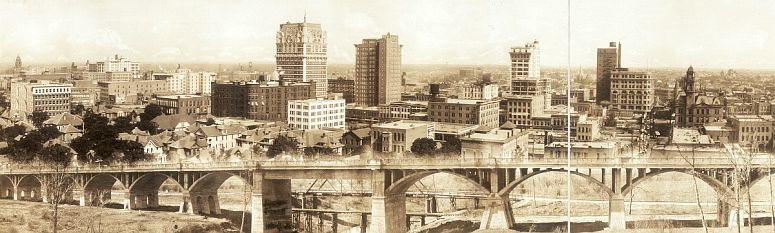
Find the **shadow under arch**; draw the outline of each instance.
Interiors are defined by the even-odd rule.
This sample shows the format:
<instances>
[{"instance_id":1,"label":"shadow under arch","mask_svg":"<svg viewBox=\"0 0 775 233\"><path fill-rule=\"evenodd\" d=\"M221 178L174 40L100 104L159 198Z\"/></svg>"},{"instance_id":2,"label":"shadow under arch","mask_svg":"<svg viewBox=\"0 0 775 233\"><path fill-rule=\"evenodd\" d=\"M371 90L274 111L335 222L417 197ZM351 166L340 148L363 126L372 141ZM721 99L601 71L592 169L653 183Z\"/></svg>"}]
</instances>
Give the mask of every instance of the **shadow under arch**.
<instances>
[{"instance_id":1,"label":"shadow under arch","mask_svg":"<svg viewBox=\"0 0 775 233\"><path fill-rule=\"evenodd\" d=\"M0 198L13 198L14 187L14 183L12 178L10 176L4 175L0 175Z\"/></svg>"},{"instance_id":2,"label":"shadow under arch","mask_svg":"<svg viewBox=\"0 0 775 233\"><path fill-rule=\"evenodd\" d=\"M470 178L458 173L451 171L447 171L441 170L439 171L424 171L410 174L400 179L388 187L385 192L385 195L394 195L405 194L408 189L414 184L420 180L431 175L438 174L449 174L461 178L469 183L473 185L479 190L489 195L492 192L488 189Z\"/></svg>"},{"instance_id":3,"label":"shadow under arch","mask_svg":"<svg viewBox=\"0 0 775 233\"><path fill-rule=\"evenodd\" d=\"M627 184L623 187L622 193L623 197L629 195L633 190L636 187L642 183L654 177L664 174L673 172L680 173L692 176L698 178L708 185L713 188L715 192L719 195L719 199L725 200L727 196L732 194L733 191L726 185L722 182L711 176L698 172L692 172L686 169L666 169L648 173L644 177L635 178L631 183Z\"/></svg>"},{"instance_id":4,"label":"shadow under arch","mask_svg":"<svg viewBox=\"0 0 775 233\"><path fill-rule=\"evenodd\" d=\"M533 172L526 175L522 176L506 185L503 189L498 192L498 196L508 196L511 191L519 185L523 183L527 180L538 175L543 174L555 172L563 173L567 173L567 170L547 169ZM605 191L609 198L614 195L614 192L602 182L589 175L585 174L575 171L569 171L573 175L578 176L583 178L589 182L598 186Z\"/></svg>"},{"instance_id":5,"label":"shadow under arch","mask_svg":"<svg viewBox=\"0 0 775 233\"><path fill-rule=\"evenodd\" d=\"M88 179L84 185L84 189L89 190L99 189L107 187L108 188L112 188L116 182L121 185L122 189L128 189L127 185L122 182L119 178L111 174L99 174Z\"/></svg>"},{"instance_id":6,"label":"shadow under arch","mask_svg":"<svg viewBox=\"0 0 775 233\"><path fill-rule=\"evenodd\" d=\"M180 182L167 174L155 172L156 173L150 173L144 174L139 177L133 182L132 182L127 189L129 192L133 192L142 190L149 191L158 191L162 184L168 179L174 180L176 185L182 190L186 190Z\"/></svg>"},{"instance_id":7,"label":"shadow under arch","mask_svg":"<svg viewBox=\"0 0 775 233\"><path fill-rule=\"evenodd\" d=\"M189 188L189 192L195 193L196 192L206 192L217 191L222 184L227 180L232 177L238 177L245 185L249 185L249 182L242 175L231 172L223 171L218 171L216 172L212 172L205 175L194 181Z\"/></svg>"}]
</instances>

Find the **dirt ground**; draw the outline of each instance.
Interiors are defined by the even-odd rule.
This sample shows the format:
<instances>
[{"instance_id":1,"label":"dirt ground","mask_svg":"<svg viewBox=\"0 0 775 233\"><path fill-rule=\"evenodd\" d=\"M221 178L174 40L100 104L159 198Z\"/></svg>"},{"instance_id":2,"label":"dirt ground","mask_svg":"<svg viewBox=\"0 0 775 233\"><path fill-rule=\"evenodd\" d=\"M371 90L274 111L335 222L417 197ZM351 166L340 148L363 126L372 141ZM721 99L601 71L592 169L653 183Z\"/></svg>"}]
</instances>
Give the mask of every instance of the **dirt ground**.
<instances>
[{"instance_id":1,"label":"dirt ground","mask_svg":"<svg viewBox=\"0 0 775 233\"><path fill-rule=\"evenodd\" d=\"M182 229L208 229L199 232L224 232L230 227L226 220L195 215L166 212L128 210L107 208L87 207L64 205L60 207L60 233L80 233L84 232L105 233L131 233L135 232L156 233L182 232ZM43 203L6 200L0 200L0 232L7 233L44 233L53 232L52 221L53 212L48 205Z\"/></svg>"}]
</instances>

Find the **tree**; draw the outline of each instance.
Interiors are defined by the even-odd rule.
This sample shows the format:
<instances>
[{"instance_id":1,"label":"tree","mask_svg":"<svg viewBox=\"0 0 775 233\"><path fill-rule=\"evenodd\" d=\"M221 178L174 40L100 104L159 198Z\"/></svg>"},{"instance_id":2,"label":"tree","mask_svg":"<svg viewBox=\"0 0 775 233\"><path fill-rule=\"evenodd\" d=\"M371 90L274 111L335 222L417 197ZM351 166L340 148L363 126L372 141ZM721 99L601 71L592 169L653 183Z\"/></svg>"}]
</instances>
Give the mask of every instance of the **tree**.
<instances>
[{"instance_id":1,"label":"tree","mask_svg":"<svg viewBox=\"0 0 775 233\"><path fill-rule=\"evenodd\" d=\"M445 153L447 155L460 155L462 148L462 144L460 140L456 137L449 137L442 145L441 152Z\"/></svg>"},{"instance_id":2,"label":"tree","mask_svg":"<svg viewBox=\"0 0 775 233\"><path fill-rule=\"evenodd\" d=\"M25 127L21 125L14 125L12 126L0 129L0 140L5 141L10 141L20 135L23 135L26 131Z\"/></svg>"},{"instance_id":3,"label":"tree","mask_svg":"<svg viewBox=\"0 0 775 233\"><path fill-rule=\"evenodd\" d=\"M150 104L145 106L144 111L142 114L140 114L141 121L150 121L158 116L162 115L163 113L161 106L154 104Z\"/></svg>"},{"instance_id":4,"label":"tree","mask_svg":"<svg viewBox=\"0 0 775 233\"><path fill-rule=\"evenodd\" d=\"M86 111L85 107L81 104L75 104L77 105L72 105L70 110L70 114L76 115L80 115L84 113Z\"/></svg>"},{"instance_id":5,"label":"tree","mask_svg":"<svg viewBox=\"0 0 775 233\"><path fill-rule=\"evenodd\" d=\"M40 156L40 161L47 167L54 171L40 175L42 185L44 188L46 197L53 210L52 224L54 233L58 233L59 211L59 205L60 205L69 199L68 194L72 193L73 186L75 186L72 179L66 171L66 170L70 163L71 154L69 148L56 144L41 150Z\"/></svg>"},{"instance_id":6,"label":"tree","mask_svg":"<svg viewBox=\"0 0 775 233\"><path fill-rule=\"evenodd\" d=\"M297 150L299 143L296 139L289 137L285 135L279 135L273 142L269 147L266 153L267 157L272 158L283 153L293 152Z\"/></svg>"},{"instance_id":7,"label":"tree","mask_svg":"<svg viewBox=\"0 0 775 233\"><path fill-rule=\"evenodd\" d=\"M150 155L145 153L143 145L139 143L134 141L118 140L118 144L116 145L116 149L122 152L124 156L120 159L124 162L130 163L134 163L140 161L145 161L150 159Z\"/></svg>"},{"instance_id":8,"label":"tree","mask_svg":"<svg viewBox=\"0 0 775 233\"><path fill-rule=\"evenodd\" d=\"M436 143L433 139L427 138L419 138L421 139L417 139L412 143L411 150L414 154L425 156L434 154L436 151Z\"/></svg>"},{"instance_id":9,"label":"tree","mask_svg":"<svg viewBox=\"0 0 775 233\"><path fill-rule=\"evenodd\" d=\"M214 119L212 118L208 118L206 122L205 121L204 125L209 126L211 126L215 124L216 123Z\"/></svg>"},{"instance_id":10,"label":"tree","mask_svg":"<svg viewBox=\"0 0 775 233\"><path fill-rule=\"evenodd\" d=\"M152 134L156 134L158 130L158 126L155 122L151 121L141 121L136 124L136 127L141 130L146 131Z\"/></svg>"},{"instance_id":11,"label":"tree","mask_svg":"<svg viewBox=\"0 0 775 233\"><path fill-rule=\"evenodd\" d=\"M604 126L611 127L616 127L617 121L615 115L616 114L612 111L608 111L607 115L604 121Z\"/></svg>"},{"instance_id":12,"label":"tree","mask_svg":"<svg viewBox=\"0 0 775 233\"><path fill-rule=\"evenodd\" d=\"M90 111L86 111L84 115L84 122L85 134L92 130L103 126L106 127L108 126L109 120L107 117L101 116Z\"/></svg>"},{"instance_id":13,"label":"tree","mask_svg":"<svg viewBox=\"0 0 775 233\"><path fill-rule=\"evenodd\" d=\"M113 125L117 131L122 132L130 132L135 126L136 125L132 123L132 118L128 116L124 116L120 117L116 117L113 121Z\"/></svg>"},{"instance_id":14,"label":"tree","mask_svg":"<svg viewBox=\"0 0 775 233\"><path fill-rule=\"evenodd\" d=\"M33 124L36 128L40 128L42 127L44 122L50 118L46 112L38 111L34 111L29 117Z\"/></svg>"}]
</instances>

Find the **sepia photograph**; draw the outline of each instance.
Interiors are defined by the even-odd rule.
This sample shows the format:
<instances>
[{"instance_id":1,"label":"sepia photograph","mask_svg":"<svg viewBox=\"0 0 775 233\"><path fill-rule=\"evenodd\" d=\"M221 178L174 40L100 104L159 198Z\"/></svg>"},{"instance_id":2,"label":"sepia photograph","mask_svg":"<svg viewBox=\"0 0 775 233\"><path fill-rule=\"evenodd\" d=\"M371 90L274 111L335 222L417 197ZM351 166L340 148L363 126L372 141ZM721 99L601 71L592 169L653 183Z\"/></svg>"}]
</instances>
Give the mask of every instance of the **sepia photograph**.
<instances>
[{"instance_id":1,"label":"sepia photograph","mask_svg":"<svg viewBox=\"0 0 775 233\"><path fill-rule=\"evenodd\" d=\"M0 233L560 233L738 233L775 232L775 5L775 1L693 0L373 0L222 0L109 1L105 0L0 0Z\"/></svg>"}]
</instances>

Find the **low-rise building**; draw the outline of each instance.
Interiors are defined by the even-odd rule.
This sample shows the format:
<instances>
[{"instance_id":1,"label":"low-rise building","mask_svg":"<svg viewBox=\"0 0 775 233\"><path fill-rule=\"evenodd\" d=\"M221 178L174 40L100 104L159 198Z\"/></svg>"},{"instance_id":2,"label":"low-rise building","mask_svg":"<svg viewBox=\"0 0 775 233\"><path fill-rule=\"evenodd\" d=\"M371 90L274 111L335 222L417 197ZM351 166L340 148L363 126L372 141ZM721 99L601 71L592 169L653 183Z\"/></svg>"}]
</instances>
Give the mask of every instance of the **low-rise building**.
<instances>
[{"instance_id":1,"label":"low-rise building","mask_svg":"<svg viewBox=\"0 0 775 233\"><path fill-rule=\"evenodd\" d=\"M433 138L434 134L434 126L432 122L406 121L399 121L393 122L372 125L372 131L371 129L372 146L373 152L388 153L402 153L406 151L410 151L413 142L418 139L423 138Z\"/></svg>"},{"instance_id":2,"label":"low-rise building","mask_svg":"<svg viewBox=\"0 0 775 233\"><path fill-rule=\"evenodd\" d=\"M464 158L526 158L527 152L528 134L525 132L521 132L514 130L497 129L486 133L475 133L465 137L460 138L461 144L461 156Z\"/></svg>"},{"instance_id":3,"label":"low-rise building","mask_svg":"<svg viewBox=\"0 0 775 233\"><path fill-rule=\"evenodd\" d=\"M543 96L535 95L520 95L516 96L507 96L504 101L506 104L506 120L515 124L519 128L530 128L533 124L531 119L542 114L545 105Z\"/></svg>"},{"instance_id":4,"label":"low-rise building","mask_svg":"<svg viewBox=\"0 0 775 233\"><path fill-rule=\"evenodd\" d=\"M346 112L345 116L346 122L359 123L375 123L380 121L379 107L375 106L370 107L353 104L348 104L345 108Z\"/></svg>"},{"instance_id":5,"label":"low-rise building","mask_svg":"<svg viewBox=\"0 0 775 233\"><path fill-rule=\"evenodd\" d=\"M212 83L212 114L221 117L243 117L249 119L267 120L276 121L287 121L288 102L292 100L302 100L315 98L315 86L311 83L301 83L266 81L250 81L252 82L226 83Z\"/></svg>"},{"instance_id":6,"label":"low-rise building","mask_svg":"<svg viewBox=\"0 0 775 233\"><path fill-rule=\"evenodd\" d=\"M99 100L104 104L138 104L150 99L152 95L168 93L166 83L160 80L134 80L136 81L122 82L97 82L100 89Z\"/></svg>"},{"instance_id":7,"label":"low-rise building","mask_svg":"<svg viewBox=\"0 0 775 233\"><path fill-rule=\"evenodd\" d=\"M596 160L610 158L618 158L618 149L615 142L607 141L600 141L598 142L571 142L571 158L576 159L592 159ZM558 142L552 142L544 147L544 158L549 158L558 159L567 158L568 143L564 141L560 141Z\"/></svg>"},{"instance_id":8,"label":"low-rise building","mask_svg":"<svg viewBox=\"0 0 775 233\"><path fill-rule=\"evenodd\" d=\"M463 99L471 99L486 100L490 100L498 97L499 93L499 87L497 83L487 83L481 82L483 83L478 83L466 86L463 89L463 93L461 97Z\"/></svg>"},{"instance_id":9,"label":"low-rise building","mask_svg":"<svg viewBox=\"0 0 775 233\"><path fill-rule=\"evenodd\" d=\"M161 107L163 112L168 115L179 114L205 114L205 115L210 113L211 103L210 97L203 96L197 95L166 95L164 96L158 96L151 101L153 103Z\"/></svg>"},{"instance_id":10,"label":"low-rise building","mask_svg":"<svg viewBox=\"0 0 775 233\"><path fill-rule=\"evenodd\" d=\"M601 122L597 119L588 119L577 123L578 130L577 128L576 139L578 141L594 141L600 138L600 128Z\"/></svg>"},{"instance_id":11,"label":"low-rise building","mask_svg":"<svg viewBox=\"0 0 775 233\"><path fill-rule=\"evenodd\" d=\"M385 121L389 121L405 119L418 120L428 120L422 118L427 118L428 106L428 102L424 101L401 101L388 104L380 105L379 108L379 118Z\"/></svg>"},{"instance_id":12,"label":"low-rise building","mask_svg":"<svg viewBox=\"0 0 775 233\"><path fill-rule=\"evenodd\" d=\"M732 137L733 142L738 143L745 148L752 148L752 150L763 151L773 150L773 131L775 128L775 121L772 116L742 115L733 115L728 118L729 127L733 130Z\"/></svg>"},{"instance_id":13,"label":"low-rise building","mask_svg":"<svg viewBox=\"0 0 775 233\"><path fill-rule=\"evenodd\" d=\"M495 100L477 100L455 99L447 99L441 98L430 101L428 105L428 121L438 122L473 124L495 128L499 126L498 112L499 108L499 101Z\"/></svg>"}]
</instances>

